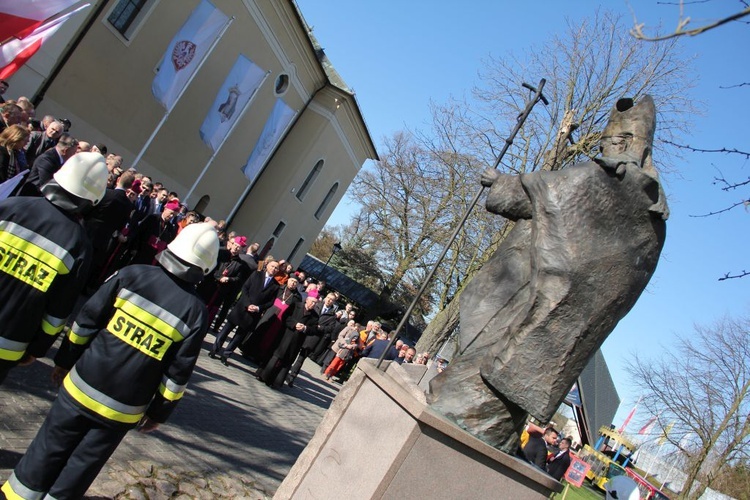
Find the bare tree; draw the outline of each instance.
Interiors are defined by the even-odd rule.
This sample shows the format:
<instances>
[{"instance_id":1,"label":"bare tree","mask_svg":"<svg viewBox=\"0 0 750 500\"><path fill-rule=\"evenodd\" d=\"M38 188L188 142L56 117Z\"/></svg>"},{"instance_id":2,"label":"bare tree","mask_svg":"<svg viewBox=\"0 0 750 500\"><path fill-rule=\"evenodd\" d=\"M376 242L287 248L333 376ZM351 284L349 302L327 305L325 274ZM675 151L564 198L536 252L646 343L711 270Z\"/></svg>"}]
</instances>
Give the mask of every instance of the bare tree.
<instances>
[{"instance_id":1,"label":"bare tree","mask_svg":"<svg viewBox=\"0 0 750 500\"><path fill-rule=\"evenodd\" d=\"M658 138L672 140L684 130L693 103L685 97L690 83L690 61L676 53L674 41L643 45L627 35L619 16L605 12L581 21L569 22L561 35L554 35L541 47L533 47L519 56L488 59L479 84L469 98L433 105L431 125L425 130L399 133L385 141L380 161L360 172L350 188L350 196L362 204L341 241L345 249L356 248L359 255L368 254L381 266L382 286L377 291L384 297L408 298L408 289L418 287L420 277L433 265L451 230L455 228L478 187L479 172L492 165L529 94L520 84L528 80L534 83L541 77L549 79L544 92L552 104L534 111L499 167L506 172L521 173L541 169L559 169L593 156L611 107L619 97L653 95L659 110ZM480 208L474 210L451 248L428 291L431 302L439 313L420 340L419 349L433 351L458 324L458 298L468 279L478 271L505 235L506 222ZM334 260L337 266L346 253L342 252ZM662 140L658 148L670 147Z\"/></svg>"},{"instance_id":2,"label":"bare tree","mask_svg":"<svg viewBox=\"0 0 750 500\"><path fill-rule=\"evenodd\" d=\"M665 427L667 422L674 423L667 438L685 459L687 480L680 495L684 498L699 498L725 467L746 459L750 448L750 316L736 318L725 317L709 327L696 326L694 333L680 337L676 345L662 351L656 357L647 359L635 355L632 365L633 382L643 393L643 405L654 415L658 415L660 426Z\"/></svg>"},{"instance_id":3,"label":"bare tree","mask_svg":"<svg viewBox=\"0 0 750 500\"><path fill-rule=\"evenodd\" d=\"M624 96L639 97L649 93L654 99L659 113L655 160L661 171L672 171L674 163L669 158L678 155L679 150L670 145L685 131L695 107L687 97L691 59L680 56L674 41L643 45L624 33L622 18L609 12L598 12L592 18L568 23L564 33L553 36L540 47L533 47L519 56L511 55L489 59L478 86L474 90L473 112L459 115L461 135L475 138L473 155L489 163L502 146L509 126L523 107L527 95L520 82L542 76L549 79L544 91L551 105L532 113L501 168L508 172L522 173L540 169L557 170L590 158L596 154L600 135L612 106L617 99ZM460 291L480 266L476 266L461 277L452 302L436 316L419 341L418 349L433 351L458 325L458 298ZM485 247L481 262L485 261L495 250L491 247ZM498 227L495 219L498 237L491 240L498 243L506 226Z\"/></svg>"}]
</instances>

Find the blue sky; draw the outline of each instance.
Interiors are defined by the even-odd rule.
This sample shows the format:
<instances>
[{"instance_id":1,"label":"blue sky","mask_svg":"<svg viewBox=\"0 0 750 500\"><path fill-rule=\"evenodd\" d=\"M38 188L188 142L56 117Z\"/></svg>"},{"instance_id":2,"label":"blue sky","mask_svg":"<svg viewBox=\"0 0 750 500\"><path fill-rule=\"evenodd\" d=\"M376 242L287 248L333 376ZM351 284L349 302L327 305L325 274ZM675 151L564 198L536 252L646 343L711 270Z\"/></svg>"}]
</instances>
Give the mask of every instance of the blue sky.
<instances>
[{"instance_id":1,"label":"blue sky","mask_svg":"<svg viewBox=\"0 0 750 500\"><path fill-rule=\"evenodd\" d=\"M552 32L563 30L565 17L573 19L590 15L603 3L588 1L564 2L545 0L534 2L503 2L479 0L460 3L448 0L355 2L340 0L297 0L301 10L337 70L355 93L376 146L397 130L421 128L429 121L429 101L444 102L448 97L466 95L477 82L483 59L539 44ZM750 257L747 252L749 214L742 207L717 217L701 218L689 217L723 208L742 198L750 189L734 194L723 193L712 181L720 172L739 181L750 177L750 161L725 156L690 154L676 172L663 177L671 211L666 242L657 271L633 310L621 321L602 348L623 402L614 423L619 425L640 395L632 388L628 362L633 352L652 357L671 348L675 333L691 333L693 323L706 324L725 314L737 315L750 313L750 278L718 282L718 278L728 271L750 270ZM747 151L749 146L750 87L723 89L718 88L750 81L750 25L734 23L700 36L681 39L681 50L696 56L696 85L690 96L704 103L705 114L696 118L692 136L684 138L689 145L709 148L732 147ZM679 7L645 0L627 2L609 1L606 6L630 19L633 11L646 26L671 28L677 23ZM704 4L685 6L695 25L740 9L739 1L718 0ZM329 224L347 223L353 206L346 198L332 215ZM634 422L647 419L647 414L637 413ZM529 81L534 84L542 75L529 75Z\"/></svg>"}]
</instances>

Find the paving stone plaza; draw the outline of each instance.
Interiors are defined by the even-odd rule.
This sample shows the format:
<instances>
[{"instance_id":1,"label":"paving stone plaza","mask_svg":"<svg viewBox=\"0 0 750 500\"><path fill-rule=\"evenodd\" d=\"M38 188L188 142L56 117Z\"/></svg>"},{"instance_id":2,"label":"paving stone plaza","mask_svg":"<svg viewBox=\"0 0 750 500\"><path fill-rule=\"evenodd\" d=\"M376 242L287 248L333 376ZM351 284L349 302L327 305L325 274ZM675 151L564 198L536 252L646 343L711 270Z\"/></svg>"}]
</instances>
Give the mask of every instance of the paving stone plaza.
<instances>
[{"instance_id":1,"label":"paving stone plaza","mask_svg":"<svg viewBox=\"0 0 750 500\"><path fill-rule=\"evenodd\" d=\"M87 494L87 498L149 499L170 498L270 498L310 439L340 387L325 381L319 374L320 368L308 360L293 387L276 392L254 378L255 366L237 355L231 359L229 368L206 356L214 337L209 333L184 398L168 422L152 433L146 434L130 431ZM0 388L0 477L4 482L41 425L57 392L49 379L53 362L46 358L28 367L15 368Z\"/></svg>"}]
</instances>

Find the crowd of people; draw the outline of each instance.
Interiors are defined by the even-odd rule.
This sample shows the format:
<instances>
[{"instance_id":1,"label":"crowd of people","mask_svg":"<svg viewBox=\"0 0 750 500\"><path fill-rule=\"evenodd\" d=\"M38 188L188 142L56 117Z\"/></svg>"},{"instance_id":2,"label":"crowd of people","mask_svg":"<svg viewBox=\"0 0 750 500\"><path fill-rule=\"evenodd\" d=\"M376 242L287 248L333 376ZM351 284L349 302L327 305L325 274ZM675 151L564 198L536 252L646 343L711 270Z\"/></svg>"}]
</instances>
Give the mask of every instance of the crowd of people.
<instances>
[{"instance_id":1,"label":"crowd of people","mask_svg":"<svg viewBox=\"0 0 750 500\"><path fill-rule=\"evenodd\" d=\"M416 350L400 340L390 347L390 336L377 321L368 321L365 327L357 322L358 312L352 303L343 304L339 292L326 292L326 283L307 277L304 271L295 271L291 265L283 260L277 261L272 255L260 260L257 256L258 243L247 246L247 237L234 235L226 242L230 258L218 266L211 281L204 282L199 288L199 292L207 302L210 315L213 319L212 328L216 334L209 356L229 366L229 360L238 348L244 357L258 363L257 378L273 388L281 388L285 383L292 388L306 358L319 364L326 380L345 381L360 357L378 358L385 352L384 359L400 363L427 364L430 359L428 352L417 355Z\"/></svg>"},{"instance_id":2,"label":"crowd of people","mask_svg":"<svg viewBox=\"0 0 750 500\"><path fill-rule=\"evenodd\" d=\"M400 342L388 348L388 333L374 320L361 327L353 304L340 305L341 297L287 262L258 254L260 245L227 230L225 221L214 221L188 209L173 191L133 168L124 168L122 156L109 152L104 144L92 144L71 135L72 122L48 115L36 121L34 107L27 98L2 101L8 83L0 80L0 301L0 385L14 367L28 365L46 354L60 333L65 332L50 376L60 391L35 439L0 491L8 498L81 498L130 428L149 433L165 422L183 395L210 326L217 332L209 355L227 364L235 349L258 363L257 377L273 388L292 386L307 358L319 364L328 381L337 375L344 382L359 357L382 357L396 362L426 364L430 356ZM90 296L74 318L70 318L81 295Z\"/></svg>"}]
</instances>

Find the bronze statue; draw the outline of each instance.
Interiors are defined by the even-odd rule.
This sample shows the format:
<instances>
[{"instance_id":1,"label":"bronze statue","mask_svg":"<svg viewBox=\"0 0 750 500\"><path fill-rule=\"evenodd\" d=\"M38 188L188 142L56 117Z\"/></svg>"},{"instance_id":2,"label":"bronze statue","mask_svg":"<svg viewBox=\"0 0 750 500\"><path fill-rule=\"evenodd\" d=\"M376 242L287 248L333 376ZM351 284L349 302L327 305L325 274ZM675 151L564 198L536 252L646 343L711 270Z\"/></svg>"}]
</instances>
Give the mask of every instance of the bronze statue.
<instances>
[{"instance_id":1,"label":"bronze statue","mask_svg":"<svg viewBox=\"0 0 750 500\"><path fill-rule=\"evenodd\" d=\"M482 440L508 452L514 452L528 413L543 422L548 422L591 357L625 314L631 309L654 273L664 241L668 208L650 157L656 120L652 97L646 95L635 105L632 99L619 99L602 134L600 158L557 171L541 171L518 175L504 175L491 168L482 175L481 183L490 189L486 203L487 210L515 221L515 227L461 295L459 353L445 372L433 379L430 389L430 405Z\"/></svg>"}]
</instances>

